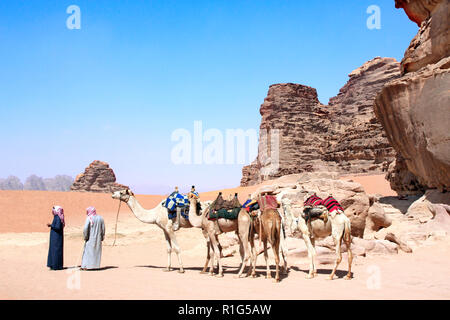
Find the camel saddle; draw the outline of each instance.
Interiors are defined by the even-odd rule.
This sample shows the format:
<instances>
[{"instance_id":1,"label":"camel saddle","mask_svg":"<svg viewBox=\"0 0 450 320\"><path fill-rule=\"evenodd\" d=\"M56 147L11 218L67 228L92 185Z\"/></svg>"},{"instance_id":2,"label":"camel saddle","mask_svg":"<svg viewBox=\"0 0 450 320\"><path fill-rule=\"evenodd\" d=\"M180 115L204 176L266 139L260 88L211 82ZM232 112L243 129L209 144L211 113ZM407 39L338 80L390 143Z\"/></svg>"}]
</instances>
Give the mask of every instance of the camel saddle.
<instances>
[{"instance_id":1,"label":"camel saddle","mask_svg":"<svg viewBox=\"0 0 450 320\"><path fill-rule=\"evenodd\" d=\"M259 196L258 200L258 204L261 210L261 212L263 212L268 209L277 210L280 206L275 196L267 194L268 195L260 196Z\"/></svg>"},{"instance_id":2,"label":"camel saddle","mask_svg":"<svg viewBox=\"0 0 450 320\"><path fill-rule=\"evenodd\" d=\"M217 220L218 218L222 218L232 220L237 219L237 218L242 207L237 197L237 192L232 200L224 200L221 191L215 201L211 205L211 210L209 210L209 215L208 220Z\"/></svg>"}]
</instances>

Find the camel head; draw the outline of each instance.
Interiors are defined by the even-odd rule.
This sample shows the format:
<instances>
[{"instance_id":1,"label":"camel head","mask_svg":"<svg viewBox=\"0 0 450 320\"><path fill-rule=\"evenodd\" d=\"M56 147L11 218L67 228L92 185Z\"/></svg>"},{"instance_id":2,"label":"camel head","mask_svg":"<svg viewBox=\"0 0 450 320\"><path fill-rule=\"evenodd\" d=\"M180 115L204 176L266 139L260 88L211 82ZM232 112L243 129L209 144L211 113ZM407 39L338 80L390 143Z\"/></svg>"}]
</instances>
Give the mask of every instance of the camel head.
<instances>
[{"instance_id":1,"label":"camel head","mask_svg":"<svg viewBox=\"0 0 450 320\"><path fill-rule=\"evenodd\" d=\"M126 203L128 202L131 196L134 196L134 193L129 189L124 189L126 190L117 191L112 194L112 198L115 199L122 201L123 201Z\"/></svg>"},{"instance_id":2,"label":"camel head","mask_svg":"<svg viewBox=\"0 0 450 320\"><path fill-rule=\"evenodd\" d=\"M197 203L198 201L198 197L194 194L191 192L189 192L188 197L188 198L190 202L194 202Z\"/></svg>"}]
</instances>

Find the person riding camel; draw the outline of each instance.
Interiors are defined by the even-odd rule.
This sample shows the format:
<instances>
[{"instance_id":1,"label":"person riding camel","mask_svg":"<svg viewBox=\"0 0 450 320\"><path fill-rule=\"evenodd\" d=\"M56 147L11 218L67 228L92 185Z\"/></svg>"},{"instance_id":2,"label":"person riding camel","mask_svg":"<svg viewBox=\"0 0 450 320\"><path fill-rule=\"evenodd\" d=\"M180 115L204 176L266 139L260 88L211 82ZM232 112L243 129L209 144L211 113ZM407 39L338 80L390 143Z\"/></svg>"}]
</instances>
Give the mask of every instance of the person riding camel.
<instances>
[{"instance_id":1,"label":"person riding camel","mask_svg":"<svg viewBox=\"0 0 450 320\"><path fill-rule=\"evenodd\" d=\"M195 190L195 186L193 186L192 185L191 190L188 195L188 198L194 197L198 200L199 199L199 195L197 191Z\"/></svg>"},{"instance_id":2,"label":"person riding camel","mask_svg":"<svg viewBox=\"0 0 450 320\"><path fill-rule=\"evenodd\" d=\"M177 204L176 207L176 214L175 221L173 225L173 230L175 231L179 230L180 226L181 207ZM176 199L180 197L181 195L179 192L178 186L176 186L175 189L170 196L171 197Z\"/></svg>"}]
</instances>

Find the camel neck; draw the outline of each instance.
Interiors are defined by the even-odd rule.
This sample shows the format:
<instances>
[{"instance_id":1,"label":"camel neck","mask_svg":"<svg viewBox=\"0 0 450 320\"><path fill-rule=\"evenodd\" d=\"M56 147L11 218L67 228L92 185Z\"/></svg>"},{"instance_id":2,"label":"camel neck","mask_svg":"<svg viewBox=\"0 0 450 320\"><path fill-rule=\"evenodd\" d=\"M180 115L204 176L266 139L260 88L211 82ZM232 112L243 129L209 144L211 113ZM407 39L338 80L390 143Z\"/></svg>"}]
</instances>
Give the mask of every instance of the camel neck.
<instances>
[{"instance_id":1,"label":"camel neck","mask_svg":"<svg viewBox=\"0 0 450 320\"><path fill-rule=\"evenodd\" d=\"M192 226L196 228L201 228L202 224L202 215L198 216L197 216L196 212L197 202L193 200L190 201L189 212L189 221Z\"/></svg>"},{"instance_id":2,"label":"camel neck","mask_svg":"<svg viewBox=\"0 0 450 320\"><path fill-rule=\"evenodd\" d=\"M127 204L137 219L145 223L149 223L152 224L156 223L156 215L154 211L155 209L151 210L147 210L143 208L134 196L130 196L129 200L128 200Z\"/></svg>"}]
</instances>

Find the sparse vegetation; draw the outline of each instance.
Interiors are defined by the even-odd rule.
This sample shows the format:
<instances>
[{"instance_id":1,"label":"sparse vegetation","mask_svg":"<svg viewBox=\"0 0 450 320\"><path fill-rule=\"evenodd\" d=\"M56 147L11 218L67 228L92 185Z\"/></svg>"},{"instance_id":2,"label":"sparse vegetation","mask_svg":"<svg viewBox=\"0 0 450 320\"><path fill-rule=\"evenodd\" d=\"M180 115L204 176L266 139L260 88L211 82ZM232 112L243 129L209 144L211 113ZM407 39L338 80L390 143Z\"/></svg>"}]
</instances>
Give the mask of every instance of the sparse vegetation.
<instances>
[{"instance_id":1,"label":"sparse vegetation","mask_svg":"<svg viewBox=\"0 0 450 320\"><path fill-rule=\"evenodd\" d=\"M72 177L65 175L57 175L53 178L43 178L33 174L26 179L24 185L18 177L12 175L5 179L0 179L0 190L30 190L53 191L70 191L70 188L74 181Z\"/></svg>"}]
</instances>

